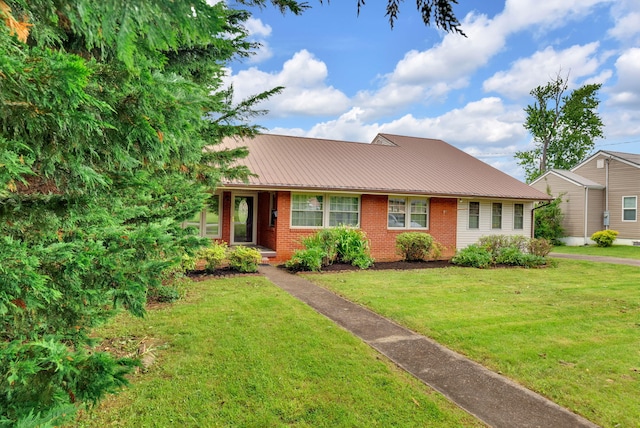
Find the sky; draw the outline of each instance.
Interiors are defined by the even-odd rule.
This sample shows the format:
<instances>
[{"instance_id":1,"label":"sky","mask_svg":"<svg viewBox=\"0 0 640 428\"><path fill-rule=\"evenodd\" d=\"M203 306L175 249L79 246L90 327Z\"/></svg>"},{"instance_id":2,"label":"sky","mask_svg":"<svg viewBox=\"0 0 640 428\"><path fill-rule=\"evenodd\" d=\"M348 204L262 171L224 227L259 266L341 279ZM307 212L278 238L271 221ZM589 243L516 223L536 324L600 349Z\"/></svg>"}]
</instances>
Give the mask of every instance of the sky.
<instances>
[{"instance_id":1,"label":"sky","mask_svg":"<svg viewBox=\"0 0 640 428\"><path fill-rule=\"evenodd\" d=\"M561 75L569 78L569 91L590 83L601 83L598 111L604 123L604 138L595 140L596 149L640 154L640 0L461 0L453 8L467 37L425 26L413 2L402 2L399 17L392 30L384 14L386 2L367 2L357 14L357 0L309 1L311 8L299 16L282 14L272 7L254 10L246 26L252 40L262 45L252 57L229 64L226 84L233 85L236 102L277 86L284 86L282 93L259 105L269 113L254 120L268 133L369 143L378 132L441 139L516 178L524 181L524 172L514 159L514 152L532 149L532 139L523 126L526 118L525 107L534 102L529 91Z\"/></svg>"}]
</instances>

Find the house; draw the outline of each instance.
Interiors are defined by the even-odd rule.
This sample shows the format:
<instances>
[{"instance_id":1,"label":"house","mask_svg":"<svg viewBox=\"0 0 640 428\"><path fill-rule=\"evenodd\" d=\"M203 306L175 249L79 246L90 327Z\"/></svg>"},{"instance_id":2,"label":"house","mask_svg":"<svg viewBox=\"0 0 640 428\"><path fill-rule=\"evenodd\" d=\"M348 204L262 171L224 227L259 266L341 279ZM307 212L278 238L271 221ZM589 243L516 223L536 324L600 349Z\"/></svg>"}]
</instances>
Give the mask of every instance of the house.
<instances>
[{"instance_id":1,"label":"house","mask_svg":"<svg viewBox=\"0 0 640 428\"><path fill-rule=\"evenodd\" d=\"M440 140L384 134L378 134L370 144L276 135L259 135L251 139L225 139L220 146L227 148L247 146L250 156L238 162L245 165L256 175L245 182L224 180L216 190L212 207L200 214L191 224L200 228L201 235L223 240L232 245L254 245L272 250L262 254L275 262L287 261L295 250L301 248L300 239L314 233L320 228L341 225L358 226L368 235L372 256L378 261L399 259L395 249L395 235L408 231L427 232L446 247L445 257L453 256L455 250L476 242L479 237L487 234L532 235L532 209L535 201L550 200L549 196L509 176Z\"/></svg>"},{"instance_id":2,"label":"house","mask_svg":"<svg viewBox=\"0 0 640 428\"><path fill-rule=\"evenodd\" d=\"M620 232L615 244L626 245L640 245L640 223L638 219L638 199L640 195L640 154L633 154L600 150L569 171L563 170L550 170L530 184L540 192L549 190L554 197L562 195L561 209L564 214L563 226L567 235L563 240L569 245L583 245L591 243L590 237L594 232L605 229L611 229Z\"/></svg>"}]
</instances>

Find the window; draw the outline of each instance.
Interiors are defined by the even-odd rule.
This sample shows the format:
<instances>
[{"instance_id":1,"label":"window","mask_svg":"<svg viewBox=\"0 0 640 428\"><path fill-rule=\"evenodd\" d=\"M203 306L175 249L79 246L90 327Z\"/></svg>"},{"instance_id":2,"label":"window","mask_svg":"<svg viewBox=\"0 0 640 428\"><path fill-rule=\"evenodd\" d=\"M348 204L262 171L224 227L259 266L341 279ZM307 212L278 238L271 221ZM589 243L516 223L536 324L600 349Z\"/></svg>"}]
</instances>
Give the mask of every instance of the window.
<instances>
[{"instance_id":1,"label":"window","mask_svg":"<svg viewBox=\"0 0 640 428\"><path fill-rule=\"evenodd\" d=\"M291 218L292 226L313 227L323 227L323 213L324 207L323 203L324 199L323 195L295 194L292 197L292 214Z\"/></svg>"},{"instance_id":2,"label":"window","mask_svg":"<svg viewBox=\"0 0 640 428\"><path fill-rule=\"evenodd\" d=\"M275 192L271 192L269 196L270 202L270 210L269 208L270 215L270 219L269 226L271 227L275 227L277 215L277 195Z\"/></svg>"},{"instance_id":3,"label":"window","mask_svg":"<svg viewBox=\"0 0 640 428\"><path fill-rule=\"evenodd\" d=\"M331 227L343 225L348 226L357 227L359 223L359 218L360 202L358 196L346 196L328 195L320 194L316 195L306 194L292 194L292 210L291 225L294 227L323 227L327 225ZM323 202L328 199L328 204Z\"/></svg>"},{"instance_id":4,"label":"window","mask_svg":"<svg viewBox=\"0 0 640 428\"><path fill-rule=\"evenodd\" d=\"M330 196L329 211L329 226L338 226L342 225L351 226L357 226L359 223L359 198L350 196Z\"/></svg>"},{"instance_id":5,"label":"window","mask_svg":"<svg viewBox=\"0 0 640 428\"><path fill-rule=\"evenodd\" d=\"M637 196L624 196L623 199L623 221L637 221Z\"/></svg>"},{"instance_id":6,"label":"window","mask_svg":"<svg viewBox=\"0 0 640 428\"><path fill-rule=\"evenodd\" d=\"M524 227L524 205L522 204L514 204L514 229L517 230L522 230Z\"/></svg>"},{"instance_id":7,"label":"window","mask_svg":"<svg viewBox=\"0 0 640 428\"><path fill-rule=\"evenodd\" d=\"M208 200L207 207L200 212L196 214L190 219L183 223L183 227L195 227L198 231L198 236L212 238L220 238L220 195L214 195Z\"/></svg>"},{"instance_id":8,"label":"window","mask_svg":"<svg viewBox=\"0 0 640 428\"><path fill-rule=\"evenodd\" d=\"M389 198L388 203L388 227L405 227L406 207L406 200L403 198Z\"/></svg>"},{"instance_id":9,"label":"window","mask_svg":"<svg viewBox=\"0 0 640 428\"><path fill-rule=\"evenodd\" d=\"M502 227L502 203L493 203L492 206L492 229L501 229Z\"/></svg>"},{"instance_id":10,"label":"window","mask_svg":"<svg viewBox=\"0 0 640 428\"><path fill-rule=\"evenodd\" d=\"M468 222L468 229L479 229L480 206L480 202L469 202L469 208L468 213L469 217Z\"/></svg>"},{"instance_id":11,"label":"window","mask_svg":"<svg viewBox=\"0 0 640 428\"><path fill-rule=\"evenodd\" d=\"M411 198L389 197L388 202L388 228L428 228L428 200L424 198Z\"/></svg>"}]
</instances>

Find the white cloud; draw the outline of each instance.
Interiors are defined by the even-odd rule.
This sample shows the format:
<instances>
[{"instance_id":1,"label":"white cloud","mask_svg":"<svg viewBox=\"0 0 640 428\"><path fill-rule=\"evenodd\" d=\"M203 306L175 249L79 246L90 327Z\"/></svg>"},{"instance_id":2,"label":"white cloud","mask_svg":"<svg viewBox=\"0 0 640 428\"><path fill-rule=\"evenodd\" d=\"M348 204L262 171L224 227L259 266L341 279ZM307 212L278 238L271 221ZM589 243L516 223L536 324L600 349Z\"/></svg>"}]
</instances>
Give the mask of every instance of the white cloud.
<instances>
[{"instance_id":1,"label":"white cloud","mask_svg":"<svg viewBox=\"0 0 640 428\"><path fill-rule=\"evenodd\" d=\"M244 23L244 26L248 32L249 36L260 38L265 38L271 35L272 31L272 27L267 24L265 24L259 19L251 17Z\"/></svg>"},{"instance_id":2,"label":"white cloud","mask_svg":"<svg viewBox=\"0 0 640 428\"><path fill-rule=\"evenodd\" d=\"M519 99L528 95L533 88L543 85L556 77L559 72L564 78L568 72L570 86L581 77L590 76L598 71L602 61L597 57L599 42L593 42L585 45L575 45L563 50L557 51L553 47L548 47L542 51L538 51L528 58L522 58L513 63L509 70L497 72L483 83L483 89L487 92L495 92L512 99Z\"/></svg>"},{"instance_id":3,"label":"white cloud","mask_svg":"<svg viewBox=\"0 0 640 428\"><path fill-rule=\"evenodd\" d=\"M618 79L616 84L610 88L611 95L608 104L613 105L633 107L640 108L640 79L637 78L640 76L640 48L633 48L624 52L616 61L615 66Z\"/></svg>"},{"instance_id":4,"label":"white cloud","mask_svg":"<svg viewBox=\"0 0 640 428\"><path fill-rule=\"evenodd\" d=\"M611 14L616 24L607 33L609 36L625 42L635 43L637 44L640 38L640 1L636 0L620 0L615 3L611 10Z\"/></svg>"},{"instance_id":5,"label":"white cloud","mask_svg":"<svg viewBox=\"0 0 640 428\"><path fill-rule=\"evenodd\" d=\"M504 11L495 19L509 32L514 32L526 29L534 26L537 31L546 31L550 29L557 28L567 25L568 21L580 19L592 12L594 7L601 4L611 3L615 0L568 0L558 1L524 0L507 0Z\"/></svg>"},{"instance_id":6,"label":"white cloud","mask_svg":"<svg viewBox=\"0 0 640 428\"><path fill-rule=\"evenodd\" d=\"M285 87L282 93L263 103L260 107L270 111L270 117L283 117L293 115L318 115L323 116L341 114L349 107L350 101L346 95L332 86L327 86L325 82L328 76L327 66L323 62L318 60L306 50L302 50L284 63L282 70L276 73L267 73L254 67L239 72L235 75L228 76L225 83L233 85L236 101L279 86Z\"/></svg>"}]
</instances>

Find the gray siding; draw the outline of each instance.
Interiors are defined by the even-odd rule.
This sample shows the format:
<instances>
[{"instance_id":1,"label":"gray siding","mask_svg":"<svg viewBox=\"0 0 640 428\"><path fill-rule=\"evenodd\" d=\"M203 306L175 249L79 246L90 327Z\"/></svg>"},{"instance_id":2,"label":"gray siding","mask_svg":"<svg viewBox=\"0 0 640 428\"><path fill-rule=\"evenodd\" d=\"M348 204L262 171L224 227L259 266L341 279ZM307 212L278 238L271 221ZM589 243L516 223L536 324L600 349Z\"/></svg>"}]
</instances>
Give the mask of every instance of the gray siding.
<instances>
[{"instance_id":1,"label":"gray siding","mask_svg":"<svg viewBox=\"0 0 640 428\"><path fill-rule=\"evenodd\" d=\"M560 207L564 215L563 226L565 230L565 234L570 237L584 237L584 211L585 193L584 188L553 174L549 174L543 179L531 185L535 188L546 193L548 187L553 198L563 195Z\"/></svg>"},{"instance_id":2,"label":"gray siding","mask_svg":"<svg viewBox=\"0 0 640 428\"><path fill-rule=\"evenodd\" d=\"M613 158L609 162L608 195L610 218L610 224L609 228L619 232L618 239L628 239L635 240L640 239L640 221L636 217L636 221L622 221L622 198L625 196L636 196L640 204L640 168L620 161ZM596 157L573 171L584 177L598 182L605 185L607 181L606 155L603 154ZM606 203L606 192L602 198L600 217L604 211ZM598 168L598 160L604 160L600 164L604 164L602 168ZM590 213L591 216L597 213ZM594 205L593 210L597 209ZM596 230L604 229L603 227Z\"/></svg>"}]
</instances>

